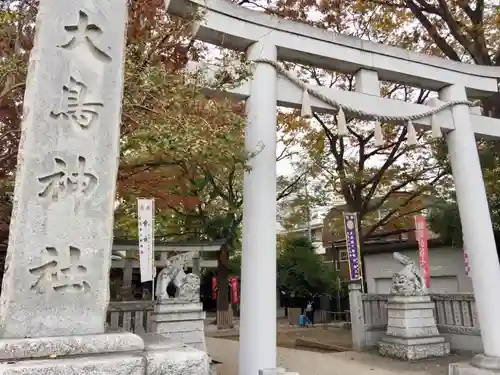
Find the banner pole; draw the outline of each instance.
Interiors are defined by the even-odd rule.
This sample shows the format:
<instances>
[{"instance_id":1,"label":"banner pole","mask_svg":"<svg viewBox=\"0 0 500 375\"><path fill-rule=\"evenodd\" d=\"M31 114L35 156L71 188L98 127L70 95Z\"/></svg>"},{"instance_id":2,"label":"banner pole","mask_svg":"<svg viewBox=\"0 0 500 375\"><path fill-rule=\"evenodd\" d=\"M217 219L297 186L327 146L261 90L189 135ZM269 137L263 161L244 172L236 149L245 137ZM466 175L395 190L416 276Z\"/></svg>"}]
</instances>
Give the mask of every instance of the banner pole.
<instances>
[{"instance_id":1,"label":"banner pole","mask_svg":"<svg viewBox=\"0 0 500 375\"><path fill-rule=\"evenodd\" d=\"M141 278L141 283L152 281L152 288L151 295L154 301L154 295L155 293L154 288L155 284L154 279L154 247L154 198L137 198L138 222L138 236L140 272Z\"/></svg>"},{"instance_id":2,"label":"banner pole","mask_svg":"<svg viewBox=\"0 0 500 375\"><path fill-rule=\"evenodd\" d=\"M350 277L350 281L362 281L362 291L364 290L363 281L363 276L360 249L358 217L358 213L349 213L343 212L345 234L346 248L348 257Z\"/></svg>"},{"instance_id":3,"label":"banner pole","mask_svg":"<svg viewBox=\"0 0 500 375\"><path fill-rule=\"evenodd\" d=\"M427 224L426 217L421 215L414 216L415 235L418 245L419 267L425 279L426 288L430 289L430 273L429 264L428 243L428 239Z\"/></svg>"},{"instance_id":4,"label":"banner pole","mask_svg":"<svg viewBox=\"0 0 500 375\"><path fill-rule=\"evenodd\" d=\"M151 264L152 270L152 300L154 303L155 299L155 279L156 275L155 258L155 205L155 200L156 199L152 198L152 239L151 250L152 254L151 259L152 257L152 266Z\"/></svg>"}]
</instances>

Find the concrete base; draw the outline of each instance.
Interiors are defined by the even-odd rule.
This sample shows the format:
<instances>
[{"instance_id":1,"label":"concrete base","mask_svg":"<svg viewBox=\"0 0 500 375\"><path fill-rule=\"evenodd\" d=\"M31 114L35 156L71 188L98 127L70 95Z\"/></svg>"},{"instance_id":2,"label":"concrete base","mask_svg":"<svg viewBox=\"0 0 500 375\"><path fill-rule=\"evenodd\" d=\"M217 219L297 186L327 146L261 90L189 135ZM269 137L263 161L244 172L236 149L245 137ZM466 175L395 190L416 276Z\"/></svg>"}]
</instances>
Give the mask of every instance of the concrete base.
<instances>
[{"instance_id":1,"label":"concrete base","mask_svg":"<svg viewBox=\"0 0 500 375\"><path fill-rule=\"evenodd\" d=\"M500 358L487 356L483 354L477 354L472 358L471 363L474 366L480 368L498 371L500 371Z\"/></svg>"},{"instance_id":2,"label":"concrete base","mask_svg":"<svg viewBox=\"0 0 500 375\"><path fill-rule=\"evenodd\" d=\"M444 341L444 338L440 337L436 337L437 340L431 340L434 338L406 339L400 339L386 336L378 343L379 352L382 356L386 356L403 360L411 361L434 357L442 357L450 354L450 344Z\"/></svg>"},{"instance_id":3,"label":"concrete base","mask_svg":"<svg viewBox=\"0 0 500 375\"><path fill-rule=\"evenodd\" d=\"M206 352L204 329L205 312L203 310L201 303L179 301L171 299L163 302L159 302L155 305L155 309L152 315L152 328L153 332L160 334L169 339L179 342L197 349Z\"/></svg>"},{"instance_id":4,"label":"concrete base","mask_svg":"<svg viewBox=\"0 0 500 375\"><path fill-rule=\"evenodd\" d=\"M453 363L449 365L449 370L448 374L451 375L500 375L500 370L496 370L486 369L476 367L469 363Z\"/></svg>"},{"instance_id":5,"label":"concrete base","mask_svg":"<svg viewBox=\"0 0 500 375\"><path fill-rule=\"evenodd\" d=\"M162 335L148 334L141 337L128 333L109 334L74 337L65 337L0 340L1 354L0 375L146 375L209 375L209 360L206 353L166 339ZM87 345L79 345L74 343L89 343L94 341L97 346ZM108 346L102 344L107 342L112 344ZM119 346L120 340L124 346ZM53 348L53 353L48 349Z\"/></svg>"},{"instance_id":6,"label":"concrete base","mask_svg":"<svg viewBox=\"0 0 500 375\"><path fill-rule=\"evenodd\" d=\"M434 357L441 357L450 354L450 346L438 332L434 315L434 305L431 301L429 296L391 296L388 301L388 323L386 333L378 343L379 351L381 355L395 358L403 360L416 360Z\"/></svg>"},{"instance_id":7,"label":"concrete base","mask_svg":"<svg viewBox=\"0 0 500 375\"><path fill-rule=\"evenodd\" d=\"M204 352L164 338L161 334L148 334L143 336L145 344L144 356L146 360L146 375L209 375L210 370L209 365L209 356Z\"/></svg>"},{"instance_id":8,"label":"concrete base","mask_svg":"<svg viewBox=\"0 0 500 375\"><path fill-rule=\"evenodd\" d=\"M65 375L69 374L76 375L144 375L146 367L146 361L144 357L140 355L109 355L105 356L89 356L74 358L29 360L16 362L0 363L0 375Z\"/></svg>"},{"instance_id":9,"label":"concrete base","mask_svg":"<svg viewBox=\"0 0 500 375\"><path fill-rule=\"evenodd\" d=\"M117 333L113 333L90 335L51 337L16 339L0 339L0 360L14 360L55 357L79 355L106 354L121 352L140 351L144 351L144 342L142 338L134 334L127 332L121 332Z\"/></svg>"},{"instance_id":10,"label":"concrete base","mask_svg":"<svg viewBox=\"0 0 500 375\"><path fill-rule=\"evenodd\" d=\"M449 375L500 375L500 358L494 357L488 357L483 354L479 354L474 356L470 363L454 363L449 365Z\"/></svg>"}]
</instances>

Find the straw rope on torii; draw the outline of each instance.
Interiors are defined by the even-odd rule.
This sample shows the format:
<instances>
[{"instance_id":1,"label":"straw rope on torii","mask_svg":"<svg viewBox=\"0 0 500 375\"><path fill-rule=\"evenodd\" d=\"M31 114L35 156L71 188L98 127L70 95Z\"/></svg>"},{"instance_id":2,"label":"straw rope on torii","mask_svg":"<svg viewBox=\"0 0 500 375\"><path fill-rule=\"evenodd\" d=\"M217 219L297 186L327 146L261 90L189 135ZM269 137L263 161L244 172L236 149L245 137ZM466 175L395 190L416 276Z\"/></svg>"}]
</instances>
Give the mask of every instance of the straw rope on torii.
<instances>
[{"instance_id":1,"label":"straw rope on torii","mask_svg":"<svg viewBox=\"0 0 500 375\"><path fill-rule=\"evenodd\" d=\"M429 117L431 117L432 138L440 138L442 135L441 129L434 116L444 110L459 105L466 105L470 107L474 107L480 104L476 101L462 100L448 101L430 110L415 114L406 116L401 116L379 115L363 111L340 103L311 88L277 61L262 58L250 61L256 63L264 63L270 65L275 68L277 72L285 77L303 90L301 116L305 118L312 118L312 111L310 101L309 94L338 110L338 136L344 136L348 135L347 124L345 116L345 112L351 113L358 117L364 117L375 121L374 130L374 137L376 146L382 146L384 143L381 122L402 121L407 123L407 140L409 145L413 145L417 143L417 136L412 121Z\"/></svg>"}]
</instances>

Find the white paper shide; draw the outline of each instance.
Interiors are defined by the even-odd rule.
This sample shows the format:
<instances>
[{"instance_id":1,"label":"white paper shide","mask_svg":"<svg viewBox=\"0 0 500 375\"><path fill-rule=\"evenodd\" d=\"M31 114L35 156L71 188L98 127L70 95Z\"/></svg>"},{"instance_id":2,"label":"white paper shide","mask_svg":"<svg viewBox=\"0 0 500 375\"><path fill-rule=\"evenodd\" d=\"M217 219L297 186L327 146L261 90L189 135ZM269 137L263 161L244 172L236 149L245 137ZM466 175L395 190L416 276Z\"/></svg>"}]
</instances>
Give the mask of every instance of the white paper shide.
<instances>
[{"instance_id":1,"label":"white paper shide","mask_svg":"<svg viewBox=\"0 0 500 375\"><path fill-rule=\"evenodd\" d=\"M152 281L154 277L153 273L154 259L154 199L142 199L138 199L138 222L139 244L140 268L141 282Z\"/></svg>"}]
</instances>

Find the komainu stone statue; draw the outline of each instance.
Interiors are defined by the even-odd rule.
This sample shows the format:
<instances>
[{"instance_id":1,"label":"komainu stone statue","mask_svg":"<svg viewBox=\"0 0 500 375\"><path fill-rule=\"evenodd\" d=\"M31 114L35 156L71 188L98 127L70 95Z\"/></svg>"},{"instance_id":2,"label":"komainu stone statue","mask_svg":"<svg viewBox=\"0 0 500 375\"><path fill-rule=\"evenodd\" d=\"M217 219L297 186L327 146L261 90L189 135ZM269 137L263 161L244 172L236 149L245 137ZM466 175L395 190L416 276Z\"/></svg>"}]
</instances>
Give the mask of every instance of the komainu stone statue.
<instances>
[{"instance_id":1,"label":"komainu stone statue","mask_svg":"<svg viewBox=\"0 0 500 375\"><path fill-rule=\"evenodd\" d=\"M392 279L391 294L402 296L420 296L428 294L424 277L419 268L412 259L400 253L397 252L393 253L393 258L405 266L401 271L394 273Z\"/></svg>"},{"instance_id":2,"label":"komainu stone statue","mask_svg":"<svg viewBox=\"0 0 500 375\"><path fill-rule=\"evenodd\" d=\"M184 269L193 257L193 252L185 252L169 258L165 264L165 268L159 273L156 290L157 302L154 307L154 311L151 317L151 330L169 339L197 349L206 352L206 348L204 330L206 316L200 298L200 281L199 276L193 273L189 274L184 273ZM174 296L170 298L167 289L170 286L175 286L176 291ZM184 372L187 375L194 375L187 366ZM167 372L172 370L168 367Z\"/></svg>"},{"instance_id":3,"label":"komainu stone statue","mask_svg":"<svg viewBox=\"0 0 500 375\"><path fill-rule=\"evenodd\" d=\"M169 285L173 284L176 289L174 299L191 302L199 302L200 279L198 275L194 274L186 274L184 271L184 266L187 258L184 256L176 256L166 261L165 268L162 269L158 275L156 288L155 292L157 300L161 302L170 299L167 290Z\"/></svg>"}]
</instances>

